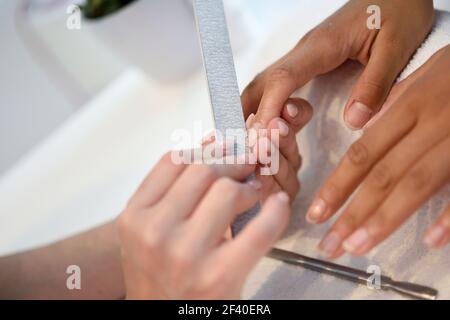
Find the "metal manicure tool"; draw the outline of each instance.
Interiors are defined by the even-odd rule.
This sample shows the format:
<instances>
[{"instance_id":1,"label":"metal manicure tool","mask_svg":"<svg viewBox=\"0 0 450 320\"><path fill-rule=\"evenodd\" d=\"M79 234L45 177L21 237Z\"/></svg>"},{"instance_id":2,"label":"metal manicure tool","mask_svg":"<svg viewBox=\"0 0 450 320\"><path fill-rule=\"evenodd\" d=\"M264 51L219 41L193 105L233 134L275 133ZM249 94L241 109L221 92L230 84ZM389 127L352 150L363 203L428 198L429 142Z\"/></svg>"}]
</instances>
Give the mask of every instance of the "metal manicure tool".
<instances>
[{"instance_id":1,"label":"metal manicure tool","mask_svg":"<svg viewBox=\"0 0 450 320\"><path fill-rule=\"evenodd\" d=\"M326 261L319 260L281 249L273 248L267 256L274 259L282 261L286 263L296 265L321 273L332 275L342 279L364 285L366 285L371 281L372 273L368 273L364 271L340 265ZM399 293L413 298L420 299L432 300L436 299L438 292L436 289L408 282L395 281L389 277L381 275L380 278L380 289L385 290L392 290Z\"/></svg>"},{"instance_id":2,"label":"metal manicure tool","mask_svg":"<svg viewBox=\"0 0 450 320\"><path fill-rule=\"evenodd\" d=\"M222 0L194 0L194 8L202 51L204 64L216 130L223 134L227 133L227 139L230 138L227 129L234 129L235 141L245 141L245 136L243 140L241 135L246 135L246 127L243 115L233 58ZM365 285L372 275L363 271L325 261L318 260L280 249L273 248L267 256L287 263L297 265L322 273L329 274L346 280ZM392 290L411 297L422 299L435 299L438 294L437 290L407 282L397 282L386 276L381 276L381 290ZM233 235L236 235L259 210L259 204L249 211L239 216L232 226ZM237 143L235 147L235 154L242 154L246 152L246 143L241 144ZM253 175L248 179L254 179Z\"/></svg>"}]
</instances>

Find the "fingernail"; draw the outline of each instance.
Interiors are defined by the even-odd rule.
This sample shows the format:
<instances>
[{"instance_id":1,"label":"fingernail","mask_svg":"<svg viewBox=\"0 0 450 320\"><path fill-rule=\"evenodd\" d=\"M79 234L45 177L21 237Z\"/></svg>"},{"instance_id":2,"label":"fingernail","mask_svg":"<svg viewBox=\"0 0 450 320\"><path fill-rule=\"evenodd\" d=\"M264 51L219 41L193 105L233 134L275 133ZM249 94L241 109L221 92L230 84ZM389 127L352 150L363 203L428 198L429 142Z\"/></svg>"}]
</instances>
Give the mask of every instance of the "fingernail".
<instances>
[{"instance_id":1,"label":"fingernail","mask_svg":"<svg viewBox=\"0 0 450 320\"><path fill-rule=\"evenodd\" d=\"M258 156L262 157L263 156L268 156L268 158L271 154L271 141L266 137L262 137L264 138L260 138L258 144ZM261 163L266 164L266 162L263 162ZM260 160L262 160L261 158Z\"/></svg>"},{"instance_id":2,"label":"fingernail","mask_svg":"<svg viewBox=\"0 0 450 320\"><path fill-rule=\"evenodd\" d=\"M439 245L444 239L446 235L446 229L440 225L435 225L428 231L424 239L424 241L427 245L431 247L435 247Z\"/></svg>"},{"instance_id":3,"label":"fingernail","mask_svg":"<svg viewBox=\"0 0 450 320\"><path fill-rule=\"evenodd\" d=\"M331 231L331 232L327 234L325 238L323 239L319 245L319 249L326 255L324 256L330 257L339 249L342 243L342 239L340 235L336 232L335 231Z\"/></svg>"},{"instance_id":4,"label":"fingernail","mask_svg":"<svg viewBox=\"0 0 450 320\"><path fill-rule=\"evenodd\" d=\"M351 253L353 253L357 252L360 248L366 244L369 239L369 235L366 229L364 228L360 228L351 235L348 239L343 242L343 248L347 251Z\"/></svg>"},{"instance_id":5,"label":"fingernail","mask_svg":"<svg viewBox=\"0 0 450 320\"><path fill-rule=\"evenodd\" d=\"M279 129L279 134L284 137L286 137L289 133L289 127L285 124L283 120L279 119L277 123L278 131Z\"/></svg>"},{"instance_id":6,"label":"fingernail","mask_svg":"<svg viewBox=\"0 0 450 320\"><path fill-rule=\"evenodd\" d=\"M298 115L299 111L297 106L291 103L288 103L287 106L287 112L290 117L294 118Z\"/></svg>"},{"instance_id":7,"label":"fingernail","mask_svg":"<svg viewBox=\"0 0 450 320\"><path fill-rule=\"evenodd\" d=\"M350 107L346 113L345 117L345 121L350 128L354 130L357 130L363 128L366 123L370 120L372 113L371 109L370 109L365 105L359 102L354 102Z\"/></svg>"},{"instance_id":8,"label":"fingernail","mask_svg":"<svg viewBox=\"0 0 450 320\"><path fill-rule=\"evenodd\" d=\"M283 191L276 193L276 196L279 201L283 203L289 203L289 197L287 193Z\"/></svg>"},{"instance_id":9,"label":"fingernail","mask_svg":"<svg viewBox=\"0 0 450 320\"><path fill-rule=\"evenodd\" d=\"M247 182L248 185L252 187L256 190L260 190L262 188L262 184L259 180L255 179L253 180L251 180Z\"/></svg>"},{"instance_id":10,"label":"fingernail","mask_svg":"<svg viewBox=\"0 0 450 320\"><path fill-rule=\"evenodd\" d=\"M251 128L255 119L253 118L255 118L255 114L253 113L251 113L248 117L246 121L246 126L247 128Z\"/></svg>"},{"instance_id":11,"label":"fingernail","mask_svg":"<svg viewBox=\"0 0 450 320\"><path fill-rule=\"evenodd\" d=\"M324 215L327 209L327 205L325 201L324 200L320 198L316 198L313 202L308 211L306 217L307 221L314 224L318 222L320 218Z\"/></svg>"}]
</instances>

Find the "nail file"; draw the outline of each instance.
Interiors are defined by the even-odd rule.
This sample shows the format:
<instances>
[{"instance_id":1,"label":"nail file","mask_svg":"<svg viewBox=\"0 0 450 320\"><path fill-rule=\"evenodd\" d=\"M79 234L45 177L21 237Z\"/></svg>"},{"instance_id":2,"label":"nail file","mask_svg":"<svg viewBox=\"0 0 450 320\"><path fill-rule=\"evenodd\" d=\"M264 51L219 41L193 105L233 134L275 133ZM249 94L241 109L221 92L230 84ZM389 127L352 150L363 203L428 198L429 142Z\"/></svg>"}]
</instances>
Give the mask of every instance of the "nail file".
<instances>
[{"instance_id":1,"label":"nail file","mask_svg":"<svg viewBox=\"0 0 450 320\"><path fill-rule=\"evenodd\" d=\"M226 19L222 0L194 0L194 9L203 58L203 62L206 75L215 128L223 134L226 134L226 139L233 139L238 142L234 144L234 151L236 155L245 153L247 149L246 144L241 142L246 140L246 126L241 104L239 91ZM232 231L234 237L258 212L260 207L259 204L250 210L240 215L232 224ZM247 179L255 179L253 175Z\"/></svg>"}]
</instances>

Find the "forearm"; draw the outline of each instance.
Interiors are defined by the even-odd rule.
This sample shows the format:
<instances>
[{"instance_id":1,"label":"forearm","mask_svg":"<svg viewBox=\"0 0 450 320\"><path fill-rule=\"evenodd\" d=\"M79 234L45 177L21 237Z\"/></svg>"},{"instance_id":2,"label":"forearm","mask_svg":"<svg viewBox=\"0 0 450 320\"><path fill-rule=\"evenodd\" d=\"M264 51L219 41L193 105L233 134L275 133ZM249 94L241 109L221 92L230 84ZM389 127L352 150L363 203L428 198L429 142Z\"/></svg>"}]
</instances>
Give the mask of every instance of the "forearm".
<instances>
[{"instance_id":1,"label":"forearm","mask_svg":"<svg viewBox=\"0 0 450 320\"><path fill-rule=\"evenodd\" d=\"M125 297L125 291L121 264L119 243L114 221L58 242L45 247L5 257L0 258L0 298L15 299L117 299ZM81 289L68 290L66 282L69 275L66 271L69 265L79 266L81 271Z\"/></svg>"}]
</instances>

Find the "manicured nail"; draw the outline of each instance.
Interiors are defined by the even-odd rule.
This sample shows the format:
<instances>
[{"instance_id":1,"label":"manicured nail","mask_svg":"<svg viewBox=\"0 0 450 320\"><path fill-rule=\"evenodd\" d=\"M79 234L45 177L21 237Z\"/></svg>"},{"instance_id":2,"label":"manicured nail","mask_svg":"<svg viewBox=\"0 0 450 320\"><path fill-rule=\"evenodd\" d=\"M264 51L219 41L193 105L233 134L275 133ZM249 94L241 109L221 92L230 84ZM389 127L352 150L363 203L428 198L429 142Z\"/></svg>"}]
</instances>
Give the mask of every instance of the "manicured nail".
<instances>
[{"instance_id":1,"label":"manicured nail","mask_svg":"<svg viewBox=\"0 0 450 320\"><path fill-rule=\"evenodd\" d=\"M259 180L255 179L253 180L251 180L247 182L247 184L256 190L260 190L262 188L262 184Z\"/></svg>"},{"instance_id":2,"label":"manicured nail","mask_svg":"<svg viewBox=\"0 0 450 320\"><path fill-rule=\"evenodd\" d=\"M354 102L347 111L345 117L345 121L350 128L354 130L357 130L363 128L366 123L370 120L372 113L371 109L370 109L365 105L359 102Z\"/></svg>"},{"instance_id":3,"label":"manicured nail","mask_svg":"<svg viewBox=\"0 0 450 320\"><path fill-rule=\"evenodd\" d=\"M313 223L314 224L318 222L321 217L325 214L327 210L327 206L326 202L322 199L320 198L316 198L313 202L308 211L306 215L306 218L309 223Z\"/></svg>"},{"instance_id":4,"label":"manicured nail","mask_svg":"<svg viewBox=\"0 0 450 320\"><path fill-rule=\"evenodd\" d=\"M424 239L424 241L428 246L433 247L439 246L444 239L446 235L447 232L445 228L440 225L436 225L430 228Z\"/></svg>"},{"instance_id":5,"label":"manicured nail","mask_svg":"<svg viewBox=\"0 0 450 320\"><path fill-rule=\"evenodd\" d=\"M248 117L246 121L246 126L247 128L251 128L255 119L255 114L253 113L251 113Z\"/></svg>"},{"instance_id":6,"label":"manicured nail","mask_svg":"<svg viewBox=\"0 0 450 320\"><path fill-rule=\"evenodd\" d=\"M291 103L288 103L287 106L287 112L290 117L294 118L298 115L299 111L297 106Z\"/></svg>"},{"instance_id":7,"label":"manicured nail","mask_svg":"<svg viewBox=\"0 0 450 320\"><path fill-rule=\"evenodd\" d=\"M369 235L366 229L365 228L361 228L356 231L348 238L343 243L343 248L347 251L351 253L355 253L367 243L369 239Z\"/></svg>"},{"instance_id":8,"label":"manicured nail","mask_svg":"<svg viewBox=\"0 0 450 320\"><path fill-rule=\"evenodd\" d=\"M330 257L340 248L342 243L342 239L340 235L336 232L335 231L331 231L331 232L327 234L325 238L323 239L319 245L319 249L324 253L326 257Z\"/></svg>"},{"instance_id":9,"label":"manicured nail","mask_svg":"<svg viewBox=\"0 0 450 320\"><path fill-rule=\"evenodd\" d=\"M283 203L289 203L289 197L287 193L283 191L281 191L277 193L276 196L279 201Z\"/></svg>"},{"instance_id":10,"label":"manicured nail","mask_svg":"<svg viewBox=\"0 0 450 320\"><path fill-rule=\"evenodd\" d=\"M289 133L289 127L287 125L283 120L279 119L277 123L278 131L279 129L279 134L284 137L286 137Z\"/></svg>"}]
</instances>

